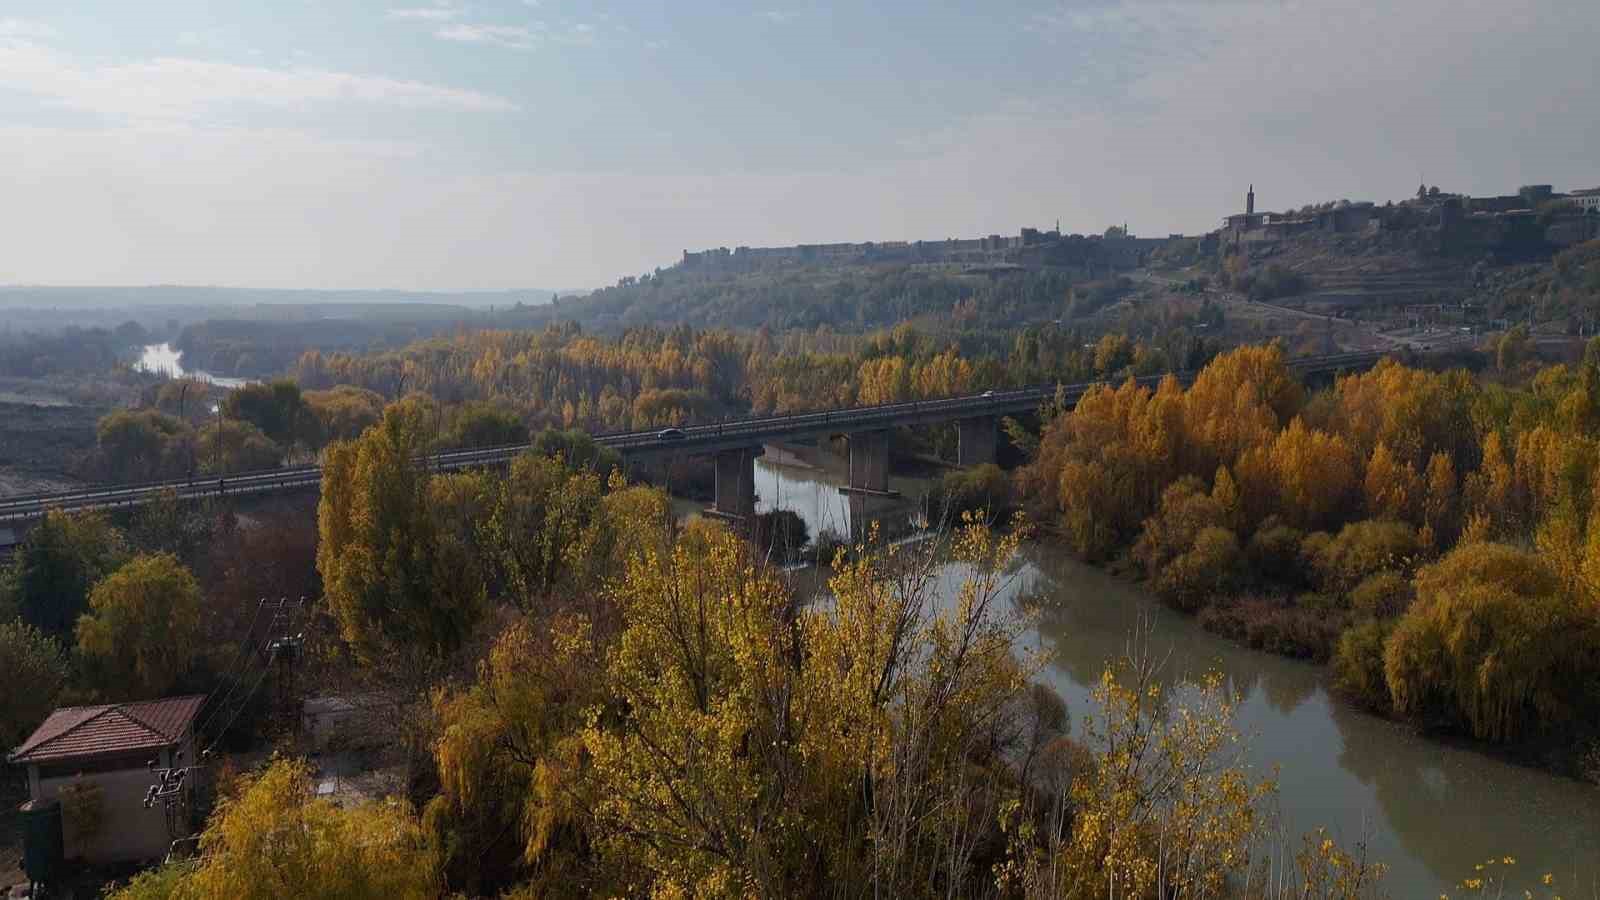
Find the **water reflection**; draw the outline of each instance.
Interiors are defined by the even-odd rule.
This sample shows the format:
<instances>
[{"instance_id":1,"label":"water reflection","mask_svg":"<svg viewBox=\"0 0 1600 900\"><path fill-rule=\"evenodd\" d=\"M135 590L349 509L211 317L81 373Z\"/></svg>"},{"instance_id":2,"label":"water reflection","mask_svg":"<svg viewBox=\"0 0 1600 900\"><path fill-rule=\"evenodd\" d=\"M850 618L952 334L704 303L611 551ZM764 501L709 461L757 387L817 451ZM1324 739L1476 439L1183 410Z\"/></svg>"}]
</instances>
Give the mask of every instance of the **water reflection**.
<instances>
[{"instance_id":1,"label":"water reflection","mask_svg":"<svg viewBox=\"0 0 1600 900\"><path fill-rule=\"evenodd\" d=\"M782 509L792 510L804 520L812 537L828 530L842 538L851 535L851 512L848 498L838 491L849 482L844 460L829 454L818 454L818 465L804 467L778 464L763 458L756 458L755 469L756 510L761 513ZM903 499L896 501L871 501L871 517L895 515L913 505L926 487L925 480L891 476L888 482L891 488L901 492Z\"/></svg>"},{"instance_id":2,"label":"water reflection","mask_svg":"<svg viewBox=\"0 0 1600 900\"><path fill-rule=\"evenodd\" d=\"M249 383L249 379L244 379L216 376L201 370L185 370L181 362L182 352L167 343L144 345L139 359L135 364L135 368L141 371L165 375L172 378L192 378L229 389L237 388Z\"/></svg>"},{"instance_id":3,"label":"water reflection","mask_svg":"<svg viewBox=\"0 0 1600 900\"><path fill-rule=\"evenodd\" d=\"M1168 677L1197 676L1212 668L1222 672L1241 695L1240 725L1253 736L1248 758L1260 771L1279 766L1279 800L1284 828L1292 836L1324 825L1345 843L1367 836L1373 857L1391 865L1388 887L1393 896L1435 896L1474 872L1473 866L1491 857L1514 856L1521 876L1531 885L1539 873L1552 872L1571 886L1574 867L1590 878L1600 854L1600 790L1419 737L1395 724L1351 708L1328 693L1321 668L1252 651L1204 632L1191 620L1154 603L1135 586L1040 547L1031 548L1009 590L1043 601L1037 631L1029 637L1054 655L1045 679L1065 698L1076 722L1089 706L1089 693L1107 658L1120 654L1143 617L1150 624L1153 647L1168 656ZM952 567L952 585L961 578L957 567Z\"/></svg>"}]
</instances>

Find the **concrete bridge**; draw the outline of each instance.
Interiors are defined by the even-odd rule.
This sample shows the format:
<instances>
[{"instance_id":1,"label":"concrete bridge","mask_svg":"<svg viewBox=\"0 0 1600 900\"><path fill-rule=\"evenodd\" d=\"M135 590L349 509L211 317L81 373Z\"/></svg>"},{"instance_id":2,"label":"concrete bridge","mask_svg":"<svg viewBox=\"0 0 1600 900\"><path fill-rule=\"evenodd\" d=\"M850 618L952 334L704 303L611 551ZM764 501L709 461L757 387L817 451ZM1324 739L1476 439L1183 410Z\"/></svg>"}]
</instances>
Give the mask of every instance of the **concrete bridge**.
<instances>
[{"instance_id":1,"label":"concrete bridge","mask_svg":"<svg viewBox=\"0 0 1600 900\"><path fill-rule=\"evenodd\" d=\"M1033 412L1057 395L1057 384L987 392L969 396L748 419L724 423L598 435L593 439L631 459L702 455L715 457L714 515L738 521L754 514L754 463L766 443L846 436L849 447L849 485L841 490L850 496L853 513L873 498L895 496L888 488L890 437L893 428L957 422L959 431L958 465L969 466L995 461L999 417ZM53 509L69 511L138 506L169 492L182 499L242 496L312 489L320 485L322 470L313 465L194 479L180 479L0 498L0 535L20 532L19 526ZM437 472L504 465L531 447L522 445L440 452L426 457L426 464ZM1301 358L1290 362L1290 368L1303 377L1369 368L1385 355L1378 351ZM1069 408L1089 390L1103 381L1058 386ZM1155 386L1165 375L1137 378L1140 383ZM1195 373L1177 373L1186 385Z\"/></svg>"}]
</instances>

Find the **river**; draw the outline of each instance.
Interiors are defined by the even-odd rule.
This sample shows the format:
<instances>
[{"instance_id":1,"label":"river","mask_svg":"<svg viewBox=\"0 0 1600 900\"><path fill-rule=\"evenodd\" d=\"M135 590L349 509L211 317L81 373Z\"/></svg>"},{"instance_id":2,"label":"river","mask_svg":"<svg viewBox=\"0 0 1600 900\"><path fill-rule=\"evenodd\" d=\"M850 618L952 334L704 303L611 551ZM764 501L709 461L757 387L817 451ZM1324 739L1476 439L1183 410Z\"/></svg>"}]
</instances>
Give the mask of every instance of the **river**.
<instances>
[{"instance_id":1,"label":"river","mask_svg":"<svg viewBox=\"0 0 1600 900\"><path fill-rule=\"evenodd\" d=\"M143 345L140 357L135 364L135 368L141 371L166 375L172 378L191 378L206 382L230 390L250 383L248 379L244 379L216 376L201 370L185 370L181 363L182 352L167 343Z\"/></svg>"},{"instance_id":2,"label":"river","mask_svg":"<svg viewBox=\"0 0 1600 900\"><path fill-rule=\"evenodd\" d=\"M1090 693L1107 659L1120 655L1142 619L1149 624L1152 649L1169 656L1166 672L1170 677L1197 676L1213 668L1223 673L1240 697L1238 724L1250 737L1246 758L1262 777L1278 766L1278 814L1297 852L1299 835L1322 826L1344 845L1366 839L1370 858L1388 864L1387 892L1397 898L1440 896L1489 858L1515 857L1516 895L1551 871L1567 896L1575 895L1575 877L1600 878L1600 789L1507 763L1476 751L1420 737L1401 725L1357 710L1329 692L1326 668L1254 651L1204 631L1194 621L1155 602L1141 587L1076 561L1052 546L1032 545L1016 563L1006 591L1014 599L1028 596L1043 607L1037 626L1024 640L1049 652L1051 660L1042 676L1066 701L1076 727L1091 707ZM848 514L837 500L838 477L830 472L773 466L758 460L756 477L763 509L788 504L812 527L848 528ZM943 595L952 596L965 571L952 564L941 573Z\"/></svg>"}]
</instances>

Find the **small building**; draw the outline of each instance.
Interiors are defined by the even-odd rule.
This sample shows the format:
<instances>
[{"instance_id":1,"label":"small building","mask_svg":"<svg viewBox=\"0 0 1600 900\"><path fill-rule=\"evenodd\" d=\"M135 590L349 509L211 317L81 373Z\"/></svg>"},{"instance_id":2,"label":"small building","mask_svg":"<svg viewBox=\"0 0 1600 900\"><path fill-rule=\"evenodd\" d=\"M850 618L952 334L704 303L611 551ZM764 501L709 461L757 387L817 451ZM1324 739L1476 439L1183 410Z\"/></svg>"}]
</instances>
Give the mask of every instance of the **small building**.
<instances>
[{"instance_id":1,"label":"small building","mask_svg":"<svg viewBox=\"0 0 1600 900\"><path fill-rule=\"evenodd\" d=\"M317 753L350 749L367 749L383 744L388 733L382 723L392 720L396 712L393 703L375 694L318 697L305 699L302 708L302 734L312 750Z\"/></svg>"},{"instance_id":2,"label":"small building","mask_svg":"<svg viewBox=\"0 0 1600 900\"><path fill-rule=\"evenodd\" d=\"M153 701L58 708L6 759L12 764L26 769L31 804L63 799L64 857L96 864L160 858L166 854L173 839L167 809L159 803L147 808L145 798L156 778L151 766L166 768L195 761L194 724L205 702L204 695L189 695ZM78 785L93 787L96 824L85 834L86 823L72 821L75 806L62 797ZM188 785L179 803L182 832L188 833Z\"/></svg>"}]
</instances>

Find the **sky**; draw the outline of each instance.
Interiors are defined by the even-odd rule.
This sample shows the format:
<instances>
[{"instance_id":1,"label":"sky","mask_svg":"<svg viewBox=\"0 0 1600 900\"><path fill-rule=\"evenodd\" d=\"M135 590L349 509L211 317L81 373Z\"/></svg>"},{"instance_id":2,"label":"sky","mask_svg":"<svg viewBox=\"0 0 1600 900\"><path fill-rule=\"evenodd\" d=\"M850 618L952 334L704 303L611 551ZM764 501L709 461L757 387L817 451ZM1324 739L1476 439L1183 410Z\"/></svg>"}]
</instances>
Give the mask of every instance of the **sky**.
<instances>
[{"instance_id":1,"label":"sky","mask_svg":"<svg viewBox=\"0 0 1600 900\"><path fill-rule=\"evenodd\" d=\"M1502 194L1531 181L1568 189L1600 185L1600 4L1592 0L1004 0L794 4L537 0L3 1L0 12L0 284L159 284L439 290L593 287L674 263L687 248L1014 234L1025 225L1089 232L1125 222L1135 234L1201 233L1241 206L1249 183L1265 211L1334 199L1401 199L1425 182L1469 194Z\"/></svg>"}]
</instances>

